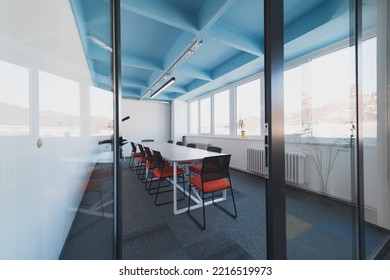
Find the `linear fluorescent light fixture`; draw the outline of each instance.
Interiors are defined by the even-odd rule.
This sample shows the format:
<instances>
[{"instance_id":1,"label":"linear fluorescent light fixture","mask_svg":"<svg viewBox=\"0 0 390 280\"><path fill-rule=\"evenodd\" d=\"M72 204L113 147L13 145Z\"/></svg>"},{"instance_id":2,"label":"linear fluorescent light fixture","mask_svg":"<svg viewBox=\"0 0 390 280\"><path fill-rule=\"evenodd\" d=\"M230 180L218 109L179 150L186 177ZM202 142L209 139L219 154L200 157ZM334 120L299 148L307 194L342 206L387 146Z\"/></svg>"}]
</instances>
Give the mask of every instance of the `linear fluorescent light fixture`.
<instances>
[{"instance_id":1,"label":"linear fluorescent light fixture","mask_svg":"<svg viewBox=\"0 0 390 280\"><path fill-rule=\"evenodd\" d=\"M165 74L168 76L170 75L181 65L194 53L196 52L203 43L203 41L197 41L191 45L186 51L174 64L171 68L169 68Z\"/></svg>"},{"instance_id":2,"label":"linear fluorescent light fixture","mask_svg":"<svg viewBox=\"0 0 390 280\"><path fill-rule=\"evenodd\" d=\"M112 48L105 43L99 39L92 35L88 35L87 37L94 43L100 47L110 52L112 52Z\"/></svg>"},{"instance_id":3,"label":"linear fluorescent light fixture","mask_svg":"<svg viewBox=\"0 0 390 280\"><path fill-rule=\"evenodd\" d=\"M175 77L173 77L170 79L165 83L150 96L150 98L154 98L155 97L165 89L175 82Z\"/></svg>"}]
</instances>

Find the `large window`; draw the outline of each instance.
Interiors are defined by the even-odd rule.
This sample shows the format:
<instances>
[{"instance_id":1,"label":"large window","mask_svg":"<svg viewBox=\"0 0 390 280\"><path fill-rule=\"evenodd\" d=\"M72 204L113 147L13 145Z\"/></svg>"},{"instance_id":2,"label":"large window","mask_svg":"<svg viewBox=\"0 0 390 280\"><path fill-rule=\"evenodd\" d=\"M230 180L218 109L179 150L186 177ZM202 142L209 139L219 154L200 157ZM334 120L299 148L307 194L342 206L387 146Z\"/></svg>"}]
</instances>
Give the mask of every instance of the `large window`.
<instances>
[{"instance_id":1,"label":"large window","mask_svg":"<svg viewBox=\"0 0 390 280\"><path fill-rule=\"evenodd\" d=\"M2 61L0 61L0 136L23 135L27 135L30 133L29 122L29 84L29 69L13 64Z\"/></svg>"},{"instance_id":2,"label":"large window","mask_svg":"<svg viewBox=\"0 0 390 280\"><path fill-rule=\"evenodd\" d=\"M80 136L80 102L79 83L62 77L41 71L39 71L39 90L40 136L58 137L69 136Z\"/></svg>"},{"instance_id":3,"label":"large window","mask_svg":"<svg viewBox=\"0 0 390 280\"><path fill-rule=\"evenodd\" d=\"M199 100L198 102L197 100L190 103L190 134L198 134L199 132Z\"/></svg>"},{"instance_id":4,"label":"large window","mask_svg":"<svg viewBox=\"0 0 390 280\"><path fill-rule=\"evenodd\" d=\"M113 100L112 93L95 87L89 87L90 99L90 105L91 127L91 135L113 135Z\"/></svg>"},{"instance_id":5,"label":"large window","mask_svg":"<svg viewBox=\"0 0 390 280\"><path fill-rule=\"evenodd\" d=\"M237 120L244 119L245 126L245 130L247 135L260 135L261 129L261 122L260 92L261 94L260 85L260 79L257 79L250 82L237 86ZM237 127L237 134L241 134L241 130Z\"/></svg>"},{"instance_id":6,"label":"large window","mask_svg":"<svg viewBox=\"0 0 390 280\"><path fill-rule=\"evenodd\" d=\"M200 103L200 133L211 133L211 102L210 97L208 97L206 98L201 100Z\"/></svg>"},{"instance_id":7,"label":"large window","mask_svg":"<svg viewBox=\"0 0 390 280\"><path fill-rule=\"evenodd\" d=\"M227 90L220 93L214 95L214 134L219 135L226 135L230 134L230 95L228 90Z\"/></svg>"},{"instance_id":8,"label":"large window","mask_svg":"<svg viewBox=\"0 0 390 280\"><path fill-rule=\"evenodd\" d=\"M284 99L285 121L285 134L287 135L304 133L305 129L310 126L311 120L310 108L311 106L310 95L308 92L304 92L302 88L302 67L300 66L291 69L284 72Z\"/></svg>"}]
</instances>

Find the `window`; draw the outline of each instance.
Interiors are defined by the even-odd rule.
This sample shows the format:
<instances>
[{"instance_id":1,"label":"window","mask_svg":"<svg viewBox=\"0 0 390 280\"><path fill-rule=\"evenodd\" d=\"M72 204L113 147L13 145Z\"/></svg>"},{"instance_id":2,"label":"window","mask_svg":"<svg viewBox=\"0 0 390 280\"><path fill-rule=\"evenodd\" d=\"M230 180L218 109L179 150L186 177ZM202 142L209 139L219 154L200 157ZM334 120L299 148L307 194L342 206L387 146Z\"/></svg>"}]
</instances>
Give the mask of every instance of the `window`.
<instances>
[{"instance_id":1,"label":"window","mask_svg":"<svg viewBox=\"0 0 390 280\"><path fill-rule=\"evenodd\" d=\"M214 95L214 134L219 135L229 135L230 133L230 112L229 114L230 108L230 95L228 90L227 90L220 93Z\"/></svg>"},{"instance_id":2,"label":"window","mask_svg":"<svg viewBox=\"0 0 390 280\"><path fill-rule=\"evenodd\" d=\"M58 137L69 136L80 136L80 110L79 83L65 78L41 71L39 71L39 104L40 136Z\"/></svg>"},{"instance_id":3,"label":"window","mask_svg":"<svg viewBox=\"0 0 390 280\"><path fill-rule=\"evenodd\" d=\"M30 131L29 124L29 70L26 68L2 61L0 61L0 136L12 136L29 135Z\"/></svg>"},{"instance_id":4,"label":"window","mask_svg":"<svg viewBox=\"0 0 390 280\"><path fill-rule=\"evenodd\" d=\"M209 96L208 98L202 99L200 102L200 133L211 133L211 100Z\"/></svg>"},{"instance_id":5,"label":"window","mask_svg":"<svg viewBox=\"0 0 390 280\"><path fill-rule=\"evenodd\" d=\"M261 119L261 115L260 100L260 79L257 79L239 86L237 86L237 121L242 118L245 122L246 132L247 135L260 135L261 131L260 123ZM237 134L241 134L241 132L237 127Z\"/></svg>"},{"instance_id":6,"label":"window","mask_svg":"<svg viewBox=\"0 0 390 280\"><path fill-rule=\"evenodd\" d=\"M301 66L290 69L284 72L284 95L285 129L285 135L298 134L303 133L311 123L311 116L310 112L311 106L310 95L306 92L304 95L302 88L302 67Z\"/></svg>"},{"instance_id":7,"label":"window","mask_svg":"<svg viewBox=\"0 0 390 280\"><path fill-rule=\"evenodd\" d=\"M197 100L190 103L190 134L198 134L199 132L199 100L198 102Z\"/></svg>"},{"instance_id":8,"label":"window","mask_svg":"<svg viewBox=\"0 0 390 280\"><path fill-rule=\"evenodd\" d=\"M355 123L355 98L354 73L352 61L353 61L353 48L343 48L343 49L330 53L314 59L310 63L311 71L311 75L307 77L305 75L304 79L310 79L311 89L312 119L311 128L313 136L317 137L336 138L340 137L347 138L350 136L351 123Z\"/></svg>"},{"instance_id":9,"label":"window","mask_svg":"<svg viewBox=\"0 0 390 280\"><path fill-rule=\"evenodd\" d=\"M110 92L94 87L89 87L90 99L90 104L91 126L91 135L109 135L113 134L113 96L112 92Z\"/></svg>"}]
</instances>

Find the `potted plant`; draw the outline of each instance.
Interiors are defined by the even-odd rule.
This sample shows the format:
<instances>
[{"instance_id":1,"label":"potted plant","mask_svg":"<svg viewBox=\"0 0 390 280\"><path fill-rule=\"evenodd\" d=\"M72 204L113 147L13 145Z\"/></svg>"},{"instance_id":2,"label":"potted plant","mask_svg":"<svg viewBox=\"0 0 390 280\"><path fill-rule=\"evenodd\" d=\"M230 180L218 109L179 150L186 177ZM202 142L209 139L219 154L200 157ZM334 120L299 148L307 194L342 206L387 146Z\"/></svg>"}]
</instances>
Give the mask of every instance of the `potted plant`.
<instances>
[{"instance_id":1,"label":"potted plant","mask_svg":"<svg viewBox=\"0 0 390 280\"><path fill-rule=\"evenodd\" d=\"M237 126L241 131L241 135L243 139L246 138L246 133L245 128L246 126L245 121L244 119L240 117L238 121Z\"/></svg>"}]
</instances>

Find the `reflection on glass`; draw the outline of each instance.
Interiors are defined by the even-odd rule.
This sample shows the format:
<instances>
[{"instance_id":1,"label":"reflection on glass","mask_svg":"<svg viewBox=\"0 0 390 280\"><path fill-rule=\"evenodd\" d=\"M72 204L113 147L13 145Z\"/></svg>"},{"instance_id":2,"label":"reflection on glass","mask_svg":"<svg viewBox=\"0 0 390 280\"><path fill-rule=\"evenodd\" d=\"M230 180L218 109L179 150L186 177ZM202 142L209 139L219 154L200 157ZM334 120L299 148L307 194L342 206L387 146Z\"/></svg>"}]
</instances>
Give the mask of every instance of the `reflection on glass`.
<instances>
[{"instance_id":1,"label":"reflection on glass","mask_svg":"<svg viewBox=\"0 0 390 280\"><path fill-rule=\"evenodd\" d=\"M23 135L27 135L30 133L29 120L29 115L30 111L29 106L29 69L11 63L5 62L0 60L0 136Z\"/></svg>"},{"instance_id":2,"label":"reflection on glass","mask_svg":"<svg viewBox=\"0 0 390 280\"><path fill-rule=\"evenodd\" d=\"M91 135L112 135L113 131L113 112L112 93L95 87L90 87L90 104L91 126Z\"/></svg>"},{"instance_id":3,"label":"reflection on glass","mask_svg":"<svg viewBox=\"0 0 390 280\"><path fill-rule=\"evenodd\" d=\"M41 71L39 71L39 100L40 122L40 136L49 137L80 136L80 102L79 83L66 78Z\"/></svg>"}]
</instances>

